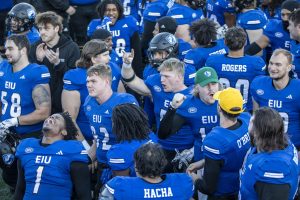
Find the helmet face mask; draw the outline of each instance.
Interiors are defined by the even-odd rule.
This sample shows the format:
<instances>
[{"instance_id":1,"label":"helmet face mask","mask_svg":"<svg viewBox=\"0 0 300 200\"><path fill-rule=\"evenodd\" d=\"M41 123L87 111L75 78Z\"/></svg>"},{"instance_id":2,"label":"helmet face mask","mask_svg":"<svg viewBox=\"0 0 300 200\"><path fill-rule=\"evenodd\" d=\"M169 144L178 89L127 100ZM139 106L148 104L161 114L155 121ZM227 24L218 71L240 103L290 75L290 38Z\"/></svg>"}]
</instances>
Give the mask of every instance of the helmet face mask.
<instances>
[{"instance_id":1,"label":"helmet face mask","mask_svg":"<svg viewBox=\"0 0 300 200\"><path fill-rule=\"evenodd\" d=\"M170 33L164 32L157 34L150 42L149 44L148 55L149 60L151 65L156 68L157 67L164 61L170 58L174 58L173 57L177 58L178 54L178 42L174 35ZM160 51L161 55L167 54L166 55L161 57L162 58L155 58L155 54Z\"/></svg>"},{"instance_id":2,"label":"helmet face mask","mask_svg":"<svg viewBox=\"0 0 300 200\"><path fill-rule=\"evenodd\" d=\"M9 11L8 16L6 19L6 22L7 30L13 33L22 33L22 32L30 30L34 25L36 15L36 11L34 7L31 5L27 3L20 3L16 5Z\"/></svg>"},{"instance_id":3,"label":"helmet face mask","mask_svg":"<svg viewBox=\"0 0 300 200\"><path fill-rule=\"evenodd\" d=\"M9 131L10 130L5 130L5 136L3 136L0 140L0 152L1 156L0 163L2 166L4 165L8 167L13 164L13 163L15 160L15 156L16 148L20 141L20 137L16 134Z\"/></svg>"}]
</instances>

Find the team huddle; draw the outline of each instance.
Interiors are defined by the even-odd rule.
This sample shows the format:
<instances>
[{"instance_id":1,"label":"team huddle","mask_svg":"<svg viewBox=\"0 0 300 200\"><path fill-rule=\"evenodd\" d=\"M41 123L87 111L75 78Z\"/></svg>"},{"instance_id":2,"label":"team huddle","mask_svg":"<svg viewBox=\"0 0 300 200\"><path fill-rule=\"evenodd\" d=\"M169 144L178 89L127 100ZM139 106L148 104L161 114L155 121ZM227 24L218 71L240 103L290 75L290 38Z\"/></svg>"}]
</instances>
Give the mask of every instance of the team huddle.
<instances>
[{"instance_id":1,"label":"team huddle","mask_svg":"<svg viewBox=\"0 0 300 200\"><path fill-rule=\"evenodd\" d=\"M66 199L132 200L136 199L213 200L296 200L300 198L299 184L300 118L300 79L300 0L205 0L70 0L8 1L0 6L0 16L5 16L5 30L0 31L2 56L0 64L1 113L0 120L0 164L3 180L9 187L14 199Z\"/></svg>"}]
</instances>

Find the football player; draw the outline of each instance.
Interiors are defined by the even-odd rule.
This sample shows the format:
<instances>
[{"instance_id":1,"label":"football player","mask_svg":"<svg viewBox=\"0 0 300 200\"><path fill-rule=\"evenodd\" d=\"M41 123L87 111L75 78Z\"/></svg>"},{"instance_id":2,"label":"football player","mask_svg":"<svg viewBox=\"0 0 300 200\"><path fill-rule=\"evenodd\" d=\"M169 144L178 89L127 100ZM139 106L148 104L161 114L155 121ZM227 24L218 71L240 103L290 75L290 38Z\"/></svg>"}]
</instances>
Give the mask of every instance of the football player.
<instances>
[{"instance_id":1,"label":"football player","mask_svg":"<svg viewBox=\"0 0 300 200\"><path fill-rule=\"evenodd\" d=\"M265 76L257 77L251 84L250 90L253 98L253 110L266 106L277 110L284 120L284 124L285 132L287 132L291 140L298 149L300 149L300 133L299 135L300 127L300 106L299 101L300 96L296 89L300 87L300 80L296 79L290 79L289 74L292 68L292 56L290 52L286 50L282 49L276 49L273 53L270 59L268 67L269 76Z\"/></svg>"},{"instance_id":2,"label":"football player","mask_svg":"<svg viewBox=\"0 0 300 200\"><path fill-rule=\"evenodd\" d=\"M247 36L245 32L242 28L238 27L232 27L226 32L225 37L225 43L229 50L228 54L220 55L212 55L208 58L206 62L206 66L209 66L215 69L219 77L220 82L224 88L231 87L236 88L240 90L246 104L247 109L248 113L252 111L252 105L250 92L250 84L256 76L265 74L264 70L265 68L265 62L261 57L244 55L244 47L246 42Z\"/></svg>"},{"instance_id":3,"label":"football player","mask_svg":"<svg viewBox=\"0 0 300 200\"><path fill-rule=\"evenodd\" d=\"M6 23L8 34L8 35L15 34L25 34L28 38L30 42L31 45L40 39L40 35L38 31L35 27L34 24L35 22L36 12L35 8L31 5L27 3L19 3L14 6L9 12L7 16Z\"/></svg>"},{"instance_id":4,"label":"football player","mask_svg":"<svg viewBox=\"0 0 300 200\"><path fill-rule=\"evenodd\" d=\"M100 196L100 200L114 199L119 200L128 199L135 200L153 198L157 199L184 200L188 200L193 196L194 187L190 178L185 173L181 173L163 174L164 169L166 165L166 159L163 151L158 144L150 143L146 143L137 150L134 155L135 169L138 177L115 177L105 185L105 187Z\"/></svg>"},{"instance_id":5,"label":"football player","mask_svg":"<svg viewBox=\"0 0 300 200\"><path fill-rule=\"evenodd\" d=\"M90 179L88 166L89 158L87 153L80 141L76 141L77 129L68 113L57 113L59 114L54 114L45 120L42 130L43 135L42 139L29 138L22 141L17 149L16 155L18 159L18 181L14 199L71 199L73 188L74 187L77 199L86 200L91 199L90 184Z\"/></svg>"}]
</instances>

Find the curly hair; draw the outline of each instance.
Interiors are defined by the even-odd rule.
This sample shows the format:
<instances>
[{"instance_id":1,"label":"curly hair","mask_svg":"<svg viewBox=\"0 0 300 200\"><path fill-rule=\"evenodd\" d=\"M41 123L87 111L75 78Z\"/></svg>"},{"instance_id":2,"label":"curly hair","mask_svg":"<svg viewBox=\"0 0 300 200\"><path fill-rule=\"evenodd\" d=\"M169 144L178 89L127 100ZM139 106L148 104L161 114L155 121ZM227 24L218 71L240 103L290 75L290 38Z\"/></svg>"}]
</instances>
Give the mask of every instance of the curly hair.
<instances>
[{"instance_id":1,"label":"curly hair","mask_svg":"<svg viewBox=\"0 0 300 200\"><path fill-rule=\"evenodd\" d=\"M100 19L103 19L104 17L104 13L106 12L106 8L108 4L114 4L116 7L118 11L119 15L118 19L122 19L120 18L124 17L124 9L122 3L118 0L101 0L103 1L99 1L99 3L96 8L96 10Z\"/></svg>"},{"instance_id":2,"label":"curly hair","mask_svg":"<svg viewBox=\"0 0 300 200\"><path fill-rule=\"evenodd\" d=\"M78 130L75 125L69 113L67 112L62 112L64 113L58 113L64 118L65 126L65 130L67 131L67 135L65 137L64 135L64 140L75 140L77 135L78 135Z\"/></svg>"},{"instance_id":3,"label":"curly hair","mask_svg":"<svg viewBox=\"0 0 300 200\"><path fill-rule=\"evenodd\" d=\"M165 155L164 152L159 144L148 142L140 147L135 153L134 156L136 172L142 176L143 177L155 178L156 177L161 176L167 164L167 160Z\"/></svg>"},{"instance_id":4,"label":"curly hair","mask_svg":"<svg viewBox=\"0 0 300 200\"><path fill-rule=\"evenodd\" d=\"M192 24L190 27L190 31L198 45L209 45L212 41L216 40L217 36L217 31L216 27L217 25L214 21L210 19L204 18L205 19L198 20L192 23Z\"/></svg>"},{"instance_id":5,"label":"curly hair","mask_svg":"<svg viewBox=\"0 0 300 200\"><path fill-rule=\"evenodd\" d=\"M148 126L148 118L146 114L143 109L136 105L127 103L126 104L122 104L118 105L113 109L112 116L112 130L113 132L116 136L117 141L121 142L123 141L140 140L144 140L149 138L148 136L151 130Z\"/></svg>"}]
</instances>

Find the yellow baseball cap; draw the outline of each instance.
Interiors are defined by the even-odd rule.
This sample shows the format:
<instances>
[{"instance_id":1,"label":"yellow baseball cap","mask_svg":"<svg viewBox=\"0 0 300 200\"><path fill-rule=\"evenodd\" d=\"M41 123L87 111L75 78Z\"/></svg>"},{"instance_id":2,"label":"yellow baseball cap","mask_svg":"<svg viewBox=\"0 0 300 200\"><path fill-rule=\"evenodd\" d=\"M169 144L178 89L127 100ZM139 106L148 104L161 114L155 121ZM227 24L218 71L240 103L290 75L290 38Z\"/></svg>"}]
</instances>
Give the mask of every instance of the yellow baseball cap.
<instances>
[{"instance_id":1,"label":"yellow baseball cap","mask_svg":"<svg viewBox=\"0 0 300 200\"><path fill-rule=\"evenodd\" d=\"M228 87L230 88L225 89L214 94L213 98L218 101L221 108L228 113L233 114L238 114L243 112L244 111L243 106L243 98L239 90L232 88Z\"/></svg>"}]
</instances>

